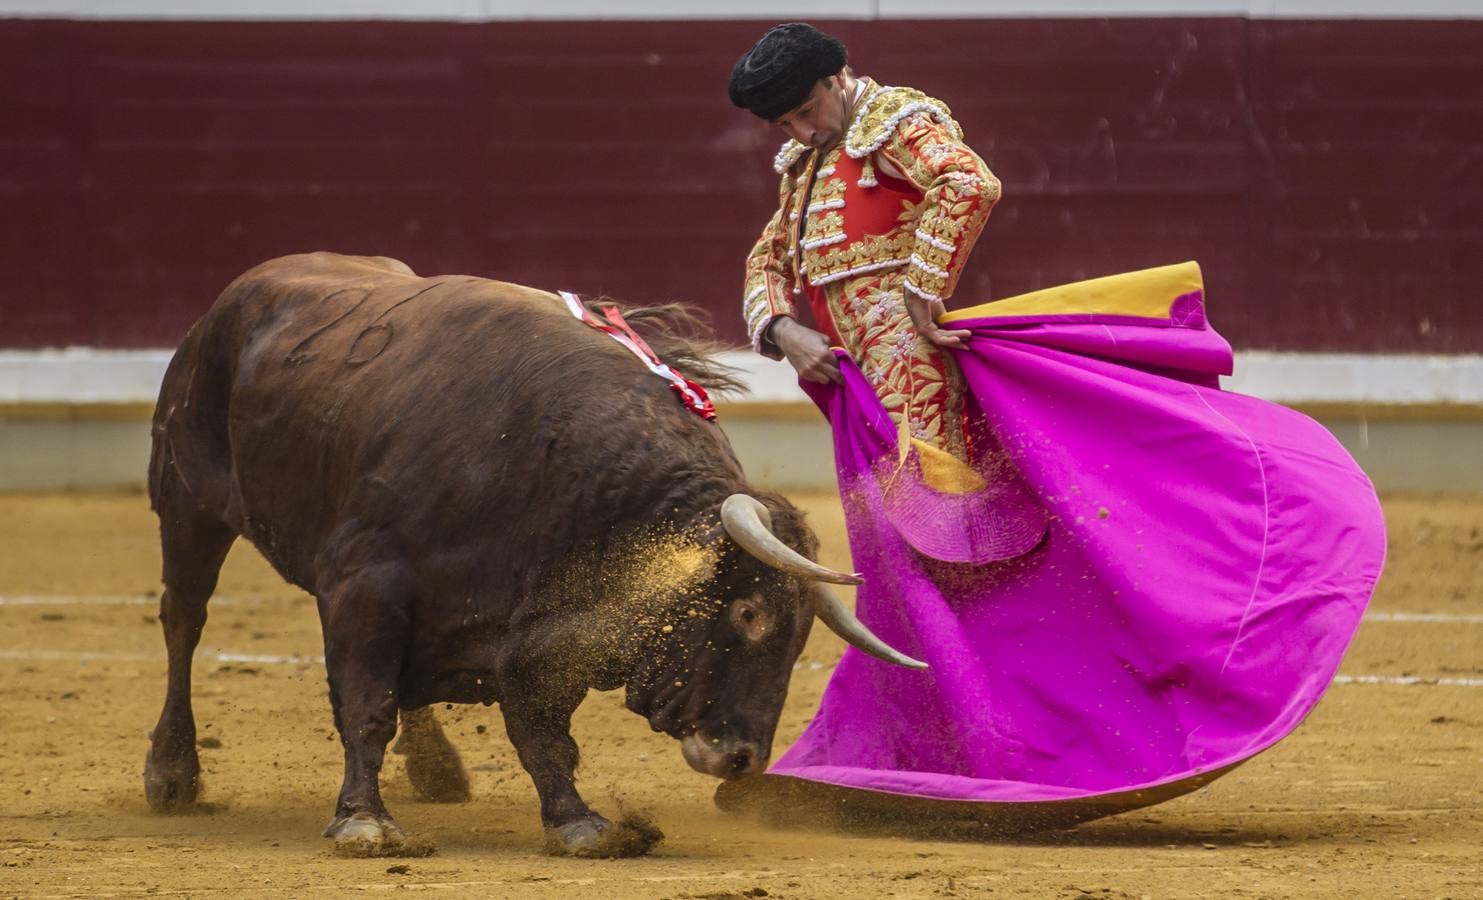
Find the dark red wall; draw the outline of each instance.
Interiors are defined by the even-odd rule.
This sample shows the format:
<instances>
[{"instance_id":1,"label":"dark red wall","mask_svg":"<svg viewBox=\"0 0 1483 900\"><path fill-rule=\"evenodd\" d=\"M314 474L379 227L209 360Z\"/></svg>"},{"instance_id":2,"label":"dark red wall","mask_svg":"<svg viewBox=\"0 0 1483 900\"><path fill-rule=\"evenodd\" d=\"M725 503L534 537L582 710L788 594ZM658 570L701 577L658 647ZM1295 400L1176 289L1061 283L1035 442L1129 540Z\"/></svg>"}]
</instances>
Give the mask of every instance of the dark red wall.
<instances>
[{"instance_id":1,"label":"dark red wall","mask_svg":"<svg viewBox=\"0 0 1483 900\"><path fill-rule=\"evenodd\" d=\"M776 184L769 165L781 135L728 105L723 84L732 59L762 31L763 23L147 23L0 20L0 346L171 346L233 275L270 255L317 248L399 256L424 273L471 272L542 286L612 294L637 302L688 299L705 306L724 335L739 340L740 262L769 211ZM849 43L857 71L944 97L1007 188L954 303L962 305L1075 279L1196 257L1204 264L1215 323L1239 346L1301 350L1483 352L1483 119L1483 22L1144 20L890 21L823 23Z\"/></svg>"}]
</instances>

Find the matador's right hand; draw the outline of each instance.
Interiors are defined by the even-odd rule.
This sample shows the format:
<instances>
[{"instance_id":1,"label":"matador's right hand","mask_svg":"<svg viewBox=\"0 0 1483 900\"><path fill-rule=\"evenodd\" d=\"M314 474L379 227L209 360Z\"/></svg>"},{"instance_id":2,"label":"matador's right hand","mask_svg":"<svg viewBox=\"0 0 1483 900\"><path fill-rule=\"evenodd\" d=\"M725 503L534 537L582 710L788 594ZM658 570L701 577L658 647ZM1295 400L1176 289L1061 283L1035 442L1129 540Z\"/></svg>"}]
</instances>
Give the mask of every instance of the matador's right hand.
<instances>
[{"instance_id":1,"label":"matador's right hand","mask_svg":"<svg viewBox=\"0 0 1483 900\"><path fill-rule=\"evenodd\" d=\"M791 317L784 316L775 319L770 327L769 336L802 379L818 383L842 383L838 360L828 340L824 334L799 323Z\"/></svg>"},{"instance_id":2,"label":"matador's right hand","mask_svg":"<svg viewBox=\"0 0 1483 900\"><path fill-rule=\"evenodd\" d=\"M905 290L905 303L908 314L918 335L937 347L952 348L964 348L966 339L971 337L971 331L964 329L942 329L935 320L946 314L945 303L940 299L928 300L915 294L909 290Z\"/></svg>"}]
</instances>

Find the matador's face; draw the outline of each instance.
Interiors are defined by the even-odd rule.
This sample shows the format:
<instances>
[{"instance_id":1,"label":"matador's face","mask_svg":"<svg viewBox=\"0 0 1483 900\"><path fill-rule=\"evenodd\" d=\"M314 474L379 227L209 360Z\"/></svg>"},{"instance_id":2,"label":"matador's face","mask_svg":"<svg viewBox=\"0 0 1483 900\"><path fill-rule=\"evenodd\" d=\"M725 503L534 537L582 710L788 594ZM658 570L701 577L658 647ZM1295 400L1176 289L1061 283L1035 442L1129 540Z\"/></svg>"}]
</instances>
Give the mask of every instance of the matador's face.
<instances>
[{"instance_id":1,"label":"matador's face","mask_svg":"<svg viewBox=\"0 0 1483 900\"><path fill-rule=\"evenodd\" d=\"M817 150L829 149L843 137L847 124L846 75L842 71L817 83L803 103L774 120L789 137Z\"/></svg>"}]
</instances>

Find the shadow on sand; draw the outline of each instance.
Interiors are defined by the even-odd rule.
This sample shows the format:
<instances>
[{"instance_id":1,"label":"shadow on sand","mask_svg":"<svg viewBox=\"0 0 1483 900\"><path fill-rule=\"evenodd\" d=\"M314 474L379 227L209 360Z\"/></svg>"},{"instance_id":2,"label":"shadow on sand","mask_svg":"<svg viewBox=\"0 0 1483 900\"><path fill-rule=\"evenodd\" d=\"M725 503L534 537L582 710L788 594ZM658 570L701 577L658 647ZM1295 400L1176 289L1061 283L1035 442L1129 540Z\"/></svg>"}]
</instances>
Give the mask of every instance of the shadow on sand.
<instances>
[{"instance_id":1,"label":"shadow on sand","mask_svg":"<svg viewBox=\"0 0 1483 900\"><path fill-rule=\"evenodd\" d=\"M1149 789L1112 793L1079 799L1026 803L945 801L848 788L784 776L769 775L723 784L716 790L715 803L724 811L752 816L769 827L832 831L861 836L1040 845L1157 846L1207 839L1187 828L1143 822L1113 823L1093 829L1068 830L1077 825L1159 804L1199 789L1234 769L1238 764ZM1237 843L1270 840L1270 835L1223 830L1220 843Z\"/></svg>"}]
</instances>

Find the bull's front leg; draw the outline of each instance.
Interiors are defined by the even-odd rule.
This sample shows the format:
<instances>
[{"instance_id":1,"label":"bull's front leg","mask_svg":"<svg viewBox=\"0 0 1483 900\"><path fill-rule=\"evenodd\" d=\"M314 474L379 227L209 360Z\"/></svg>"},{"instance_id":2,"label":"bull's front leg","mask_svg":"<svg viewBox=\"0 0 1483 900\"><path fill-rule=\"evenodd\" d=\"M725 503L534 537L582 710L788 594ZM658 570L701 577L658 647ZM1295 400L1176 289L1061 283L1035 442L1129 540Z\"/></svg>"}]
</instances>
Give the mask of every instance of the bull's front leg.
<instances>
[{"instance_id":1,"label":"bull's front leg","mask_svg":"<svg viewBox=\"0 0 1483 900\"><path fill-rule=\"evenodd\" d=\"M580 853L601 842L602 835L612 824L591 810L576 790L574 773L579 761L579 751L570 733L571 716L581 701L581 693L571 688L554 690L547 684L528 684L509 689L501 705L507 733L523 766L533 780L539 797L542 823L546 830L548 851Z\"/></svg>"},{"instance_id":2,"label":"bull's front leg","mask_svg":"<svg viewBox=\"0 0 1483 900\"><path fill-rule=\"evenodd\" d=\"M508 692L501 705L509 737L538 792L547 853L595 857L636 856L648 852L663 836L651 826L612 822L588 807L576 790L574 774L579 760L578 748L570 733L571 716L585 694L585 688L560 687L545 683L522 685Z\"/></svg>"}]
</instances>

